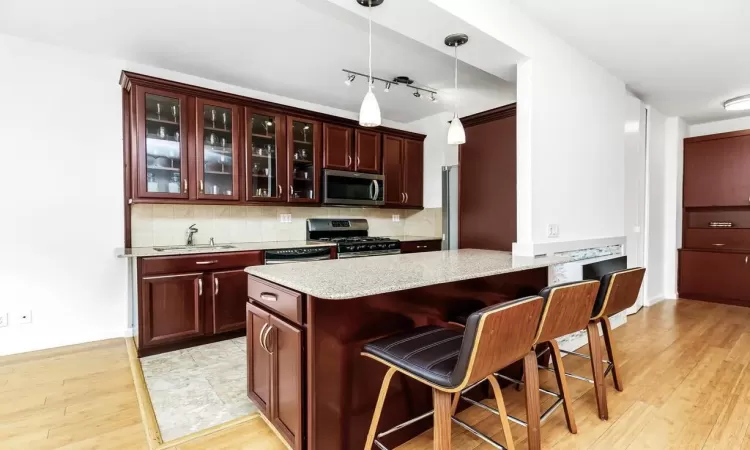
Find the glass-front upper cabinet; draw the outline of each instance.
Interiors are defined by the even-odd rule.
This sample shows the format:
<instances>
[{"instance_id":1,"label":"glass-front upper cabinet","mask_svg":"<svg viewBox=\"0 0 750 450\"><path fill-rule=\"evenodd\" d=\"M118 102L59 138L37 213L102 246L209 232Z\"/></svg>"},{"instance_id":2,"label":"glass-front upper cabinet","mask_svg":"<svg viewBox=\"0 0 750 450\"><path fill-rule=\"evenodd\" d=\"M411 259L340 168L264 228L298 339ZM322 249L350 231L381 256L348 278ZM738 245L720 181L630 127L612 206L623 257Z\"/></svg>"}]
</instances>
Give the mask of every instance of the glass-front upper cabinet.
<instances>
[{"instance_id":1,"label":"glass-front upper cabinet","mask_svg":"<svg viewBox=\"0 0 750 450\"><path fill-rule=\"evenodd\" d=\"M286 182L286 163L285 124L281 115L246 108L246 118L247 124L246 133L247 143L246 150L247 154L246 159L247 201L285 201L287 197Z\"/></svg>"},{"instance_id":2,"label":"glass-front upper cabinet","mask_svg":"<svg viewBox=\"0 0 750 450\"><path fill-rule=\"evenodd\" d=\"M199 98L196 102L197 125L196 134L196 147L197 155L196 164L198 185L197 190L197 198L203 199L230 200L239 200L239 194L239 119L239 107L230 104L209 100L204 100Z\"/></svg>"},{"instance_id":3,"label":"glass-front upper cabinet","mask_svg":"<svg viewBox=\"0 0 750 450\"><path fill-rule=\"evenodd\" d=\"M184 112L187 105L187 96L150 88L136 87L137 134L138 144L138 196L143 197L166 198L189 198L189 189L186 137L187 124Z\"/></svg>"},{"instance_id":4,"label":"glass-front upper cabinet","mask_svg":"<svg viewBox=\"0 0 750 450\"><path fill-rule=\"evenodd\" d=\"M288 155L288 172L287 177L289 181L288 186L289 192L288 201L300 203L315 203L319 201L319 186L321 127L320 122L300 118L288 117L286 127Z\"/></svg>"}]
</instances>

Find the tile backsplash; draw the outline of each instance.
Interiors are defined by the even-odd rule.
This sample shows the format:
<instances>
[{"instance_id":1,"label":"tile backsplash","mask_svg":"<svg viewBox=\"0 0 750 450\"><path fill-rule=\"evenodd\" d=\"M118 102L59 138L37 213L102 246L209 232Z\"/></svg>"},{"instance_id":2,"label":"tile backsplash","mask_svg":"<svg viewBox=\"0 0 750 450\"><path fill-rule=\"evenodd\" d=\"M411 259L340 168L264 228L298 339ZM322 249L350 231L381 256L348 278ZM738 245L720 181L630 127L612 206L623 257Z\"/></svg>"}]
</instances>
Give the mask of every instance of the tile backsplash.
<instances>
[{"instance_id":1,"label":"tile backsplash","mask_svg":"<svg viewBox=\"0 0 750 450\"><path fill-rule=\"evenodd\" d=\"M131 221L132 247L148 247L158 245L179 245L185 243L187 228L194 223L200 231L193 237L196 244L207 244L212 236L217 243L230 243L299 240L305 240L305 221L309 218L368 218L371 236L427 236L438 237L442 235L442 219L441 208L428 208L420 211L393 209L317 207L238 206L135 204L132 208ZM291 222L281 222L282 215L291 215ZM395 215L399 216L399 222L392 221Z\"/></svg>"}]
</instances>

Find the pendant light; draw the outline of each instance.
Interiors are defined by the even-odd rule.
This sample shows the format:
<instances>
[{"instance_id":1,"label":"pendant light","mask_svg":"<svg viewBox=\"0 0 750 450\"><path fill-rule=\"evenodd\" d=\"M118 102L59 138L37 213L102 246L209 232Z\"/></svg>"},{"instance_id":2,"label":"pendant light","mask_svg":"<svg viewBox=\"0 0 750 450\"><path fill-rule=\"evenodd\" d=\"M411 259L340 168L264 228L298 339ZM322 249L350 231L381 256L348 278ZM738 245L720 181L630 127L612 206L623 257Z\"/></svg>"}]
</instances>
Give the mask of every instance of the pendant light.
<instances>
[{"instance_id":1,"label":"pendant light","mask_svg":"<svg viewBox=\"0 0 750 450\"><path fill-rule=\"evenodd\" d=\"M369 37L369 47L368 62L369 66L368 79L368 91L363 100L359 115L359 125L366 127L375 127L381 125L381 114L379 106L372 89L373 85L372 72L372 21L371 16L372 6L378 6L384 0L356 0L362 5L368 7Z\"/></svg>"},{"instance_id":2,"label":"pendant light","mask_svg":"<svg viewBox=\"0 0 750 450\"><path fill-rule=\"evenodd\" d=\"M467 43L469 37L465 34L454 34L446 37L444 41L446 45L454 48L455 64L454 80L455 82L455 104L454 117L451 122L448 132L447 143L451 145L455 145L464 144L466 141L465 132L462 124L458 116L459 95L458 86L458 64L457 51L458 47Z\"/></svg>"}]
</instances>

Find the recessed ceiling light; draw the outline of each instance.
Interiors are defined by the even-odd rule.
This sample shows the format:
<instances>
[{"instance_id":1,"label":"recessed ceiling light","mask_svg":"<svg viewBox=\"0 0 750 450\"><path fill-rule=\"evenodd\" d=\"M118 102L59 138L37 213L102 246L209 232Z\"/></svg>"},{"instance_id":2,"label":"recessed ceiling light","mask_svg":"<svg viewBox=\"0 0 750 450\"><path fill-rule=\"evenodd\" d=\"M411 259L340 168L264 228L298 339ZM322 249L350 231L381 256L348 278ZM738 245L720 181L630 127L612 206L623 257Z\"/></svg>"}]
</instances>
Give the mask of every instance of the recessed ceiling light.
<instances>
[{"instance_id":1,"label":"recessed ceiling light","mask_svg":"<svg viewBox=\"0 0 750 450\"><path fill-rule=\"evenodd\" d=\"M743 95L745 96L736 97L728 100L723 103L725 110L730 111L735 111L750 110L750 95Z\"/></svg>"}]
</instances>

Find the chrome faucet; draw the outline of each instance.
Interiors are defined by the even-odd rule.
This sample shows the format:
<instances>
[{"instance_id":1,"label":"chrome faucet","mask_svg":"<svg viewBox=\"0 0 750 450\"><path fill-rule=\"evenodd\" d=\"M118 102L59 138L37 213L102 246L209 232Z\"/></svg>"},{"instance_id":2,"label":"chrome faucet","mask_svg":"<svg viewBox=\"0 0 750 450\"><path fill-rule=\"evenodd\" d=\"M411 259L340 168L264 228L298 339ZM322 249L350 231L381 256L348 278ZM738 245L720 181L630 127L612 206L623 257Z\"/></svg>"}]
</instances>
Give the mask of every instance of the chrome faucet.
<instances>
[{"instance_id":1,"label":"chrome faucet","mask_svg":"<svg viewBox=\"0 0 750 450\"><path fill-rule=\"evenodd\" d=\"M212 248L213 247L215 246L215 242L214 237L211 237L209 240L209 244Z\"/></svg>"},{"instance_id":2,"label":"chrome faucet","mask_svg":"<svg viewBox=\"0 0 750 450\"><path fill-rule=\"evenodd\" d=\"M194 245L193 239L193 235L199 231L195 226L197 224L193 224L187 228L187 234L186 245L190 246Z\"/></svg>"}]
</instances>

